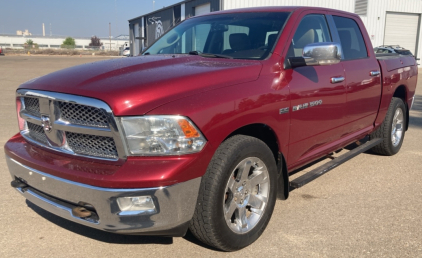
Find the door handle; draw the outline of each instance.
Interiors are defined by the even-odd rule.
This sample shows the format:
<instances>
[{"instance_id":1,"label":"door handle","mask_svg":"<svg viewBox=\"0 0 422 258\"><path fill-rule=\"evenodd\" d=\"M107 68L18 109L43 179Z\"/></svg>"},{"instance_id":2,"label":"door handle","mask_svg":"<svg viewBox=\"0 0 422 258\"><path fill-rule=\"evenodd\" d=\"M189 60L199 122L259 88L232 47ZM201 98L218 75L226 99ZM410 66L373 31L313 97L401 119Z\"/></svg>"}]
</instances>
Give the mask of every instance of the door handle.
<instances>
[{"instance_id":1,"label":"door handle","mask_svg":"<svg viewBox=\"0 0 422 258\"><path fill-rule=\"evenodd\" d=\"M330 80L332 84L338 83L341 82L342 82L346 79L343 77L332 77Z\"/></svg>"},{"instance_id":2,"label":"door handle","mask_svg":"<svg viewBox=\"0 0 422 258\"><path fill-rule=\"evenodd\" d=\"M380 71L370 71L370 76L374 76L373 77L380 75Z\"/></svg>"}]
</instances>

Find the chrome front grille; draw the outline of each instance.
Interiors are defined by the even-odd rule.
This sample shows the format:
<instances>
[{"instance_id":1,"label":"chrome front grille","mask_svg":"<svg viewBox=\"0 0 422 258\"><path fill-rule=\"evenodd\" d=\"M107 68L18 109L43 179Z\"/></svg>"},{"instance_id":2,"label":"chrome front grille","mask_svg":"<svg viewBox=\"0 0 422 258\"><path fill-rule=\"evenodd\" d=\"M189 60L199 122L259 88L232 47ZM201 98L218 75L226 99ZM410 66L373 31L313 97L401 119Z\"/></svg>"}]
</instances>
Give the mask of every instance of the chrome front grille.
<instances>
[{"instance_id":1,"label":"chrome front grille","mask_svg":"<svg viewBox=\"0 0 422 258\"><path fill-rule=\"evenodd\" d=\"M36 141L44 144L48 144L47 138L44 131L42 126L27 122L28 132L29 130L29 136Z\"/></svg>"},{"instance_id":2,"label":"chrome front grille","mask_svg":"<svg viewBox=\"0 0 422 258\"><path fill-rule=\"evenodd\" d=\"M24 99L25 110L30 114L34 116L40 117L40 111L39 102L38 98L26 97Z\"/></svg>"},{"instance_id":3,"label":"chrome front grille","mask_svg":"<svg viewBox=\"0 0 422 258\"><path fill-rule=\"evenodd\" d=\"M101 101L94 99L58 93L24 90L17 91L17 98L20 98L21 104L20 117L26 121L25 126L21 133L27 140L36 144L61 152L73 155L108 160L117 160L126 158L125 152L115 119L108 105Z\"/></svg>"},{"instance_id":4,"label":"chrome front grille","mask_svg":"<svg viewBox=\"0 0 422 258\"><path fill-rule=\"evenodd\" d=\"M114 158L118 156L117 151L115 143L112 137L108 137L76 133L66 132L66 137L69 147L76 153L83 155L94 156L99 157L110 158Z\"/></svg>"},{"instance_id":5,"label":"chrome front grille","mask_svg":"<svg viewBox=\"0 0 422 258\"><path fill-rule=\"evenodd\" d=\"M72 103L67 102L63 102L59 101L58 105L60 109L61 117L62 120L67 121L71 123L80 125L91 126L104 127L104 128L108 127L108 121L106 113L102 110L98 108L89 106Z\"/></svg>"}]
</instances>

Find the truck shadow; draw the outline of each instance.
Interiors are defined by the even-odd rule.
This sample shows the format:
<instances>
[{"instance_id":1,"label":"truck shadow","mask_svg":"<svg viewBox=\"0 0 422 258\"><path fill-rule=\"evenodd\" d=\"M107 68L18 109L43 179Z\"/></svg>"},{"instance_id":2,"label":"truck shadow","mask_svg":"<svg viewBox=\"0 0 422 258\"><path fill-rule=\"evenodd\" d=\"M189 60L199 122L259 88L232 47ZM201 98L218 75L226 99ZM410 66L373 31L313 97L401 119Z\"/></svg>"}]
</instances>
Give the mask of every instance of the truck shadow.
<instances>
[{"instance_id":1,"label":"truck shadow","mask_svg":"<svg viewBox=\"0 0 422 258\"><path fill-rule=\"evenodd\" d=\"M409 121L409 128L416 127L422 128L422 97L421 95L417 95L416 94L414 103L409 115L410 120Z\"/></svg>"},{"instance_id":2,"label":"truck shadow","mask_svg":"<svg viewBox=\"0 0 422 258\"><path fill-rule=\"evenodd\" d=\"M168 245L173 243L173 238L169 237L148 236L130 235L123 235L111 233L84 226L71 221L69 221L58 216L48 212L40 208L34 204L27 200L25 204L39 215L45 219L55 224L60 227L72 232L95 240L108 243L119 244L155 244Z\"/></svg>"},{"instance_id":3,"label":"truck shadow","mask_svg":"<svg viewBox=\"0 0 422 258\"><path fill-rule=\"evenodd\" d=\"M82 236L90 238L99 241L107 243L118 244L151 244L168 245L173 244L173 238L171 237L150 236L134 235L125 235L117 234L99 230L92 228L67 220L56 215L46 211L27 200L26 201L26 205L39 215L50 222L51 222L62 228ZM188 230L187 234L183 238L191 243L201 247L209 249L209 250L218 251L218 250L204 244L194 237L194 235Z\"/></svg>"}]
</instances>

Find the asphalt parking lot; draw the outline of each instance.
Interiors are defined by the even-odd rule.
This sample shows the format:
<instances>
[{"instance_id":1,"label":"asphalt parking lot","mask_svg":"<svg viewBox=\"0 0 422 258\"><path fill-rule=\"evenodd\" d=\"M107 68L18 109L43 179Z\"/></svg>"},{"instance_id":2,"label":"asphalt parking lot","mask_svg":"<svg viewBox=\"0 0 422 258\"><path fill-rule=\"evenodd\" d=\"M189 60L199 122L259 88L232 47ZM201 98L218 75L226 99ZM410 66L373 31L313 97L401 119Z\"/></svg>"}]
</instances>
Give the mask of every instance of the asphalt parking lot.
<instances>
[{"instance_id":1,"label":"asphalt parking lot","mask_svg":"<svg viewBox=\"0 0 422 258\"><path fill-rule=\"evenodd\" d=\"M415 104L410 113L410 127L406 134L402 150L394 157L385 157L367 153L362 154L307 185L302 188L294 190L287 201L277 201L273 216L265 232L254 244L238 252L229 254L213 250L203 245L190 234L183 238L173 238L117 235L96 230L73 223L46 212L30 203L9 186L11 179L5 162L3 148L0 158L0 228L0 257L171 257L193 256L210 257L237 256L248 257L422 257L422 92L422 86L419 80ZM106 57L9 56L0 56L0 119L1 123L0 142L1 146L18 131L15 109L15 90L22 83L30 79L64 68L79 64L107 59Z\"/></svg>"}]
</instances>

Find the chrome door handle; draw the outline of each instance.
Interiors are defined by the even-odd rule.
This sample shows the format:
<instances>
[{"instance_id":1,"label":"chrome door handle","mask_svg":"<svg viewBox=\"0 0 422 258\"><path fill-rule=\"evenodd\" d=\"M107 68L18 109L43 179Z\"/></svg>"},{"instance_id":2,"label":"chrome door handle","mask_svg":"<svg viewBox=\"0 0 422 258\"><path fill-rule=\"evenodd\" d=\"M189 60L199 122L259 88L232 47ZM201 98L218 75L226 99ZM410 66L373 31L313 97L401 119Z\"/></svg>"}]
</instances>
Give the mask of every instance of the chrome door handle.
<instances>
[{"instance_id":1,"label":"chrome door handle","mask_svg":"<svg viewBox=\"0 0 422 258\"><path fill-rule=\"evenodd\" d=\"M332 84L342 82L346 79L343 77L332 77L330 80Z\"/></svg>"},{"instance_id":2,"label":"chrome door handle","mask_svg":"<svg viewBox=\"0 0 422 258\"><path fill-rule=\"evenodd\" d=\"M373 77L380 75L380 71L370 71L370 76L374 76Z\"/></svg>"}]
</instances>

